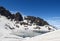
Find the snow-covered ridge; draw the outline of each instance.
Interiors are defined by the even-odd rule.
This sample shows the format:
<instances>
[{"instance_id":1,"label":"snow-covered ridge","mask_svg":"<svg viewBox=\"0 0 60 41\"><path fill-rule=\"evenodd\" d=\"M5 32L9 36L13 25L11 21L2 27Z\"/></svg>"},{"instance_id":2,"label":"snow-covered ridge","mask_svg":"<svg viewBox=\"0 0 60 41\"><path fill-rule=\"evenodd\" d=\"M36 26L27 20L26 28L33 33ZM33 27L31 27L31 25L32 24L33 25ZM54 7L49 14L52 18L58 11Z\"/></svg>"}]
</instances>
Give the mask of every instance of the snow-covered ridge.
<instances>
[{"instance_id":1,"label":"snow-covered ridge","mask_svg":"<svg viewBox=\"0 0 60 41\"><path fill-rule=\"evenodd\" d=\"M47 22L42 19L34 17L29 16L29 18L21 20L20 19L20 14L14 14L12 15L11 13L7 12L8 11L3 8L2 10L0 7L0 41L22 41L27 39L27 37L31 37L29 38L37 36L50 32L55 31L57 29L55 27L48 24ZM33 17L33 21L32 19ZM40 22L40 20L41 20L41 21ZM40 23L41 23L41 24L40 25ZM38 25L37 26L37 24L38 24Z\"/></svg>"},{"instance_id":2,"label":"snow-covered ridge","mask_svg":"<svg viewBox=\"0 0 60 41\"><path fill-rule=\"evenodd\" d=\"M11 20L6 18L6 17L0 15L0 29L4 29L10 32L15 35L17 35L23 37L31 37L45 33L56 30L56 29L51 26L47 25L43 26L39 26L35 25L34 24L30 26L31 25L23 25L19 24L22 22L13 21L15 20L11 21ZM25 21L24 20L24 22L25 22ZM5 32L6 32L6 31L5 30Z\"/></svg>"},{"instance_id":3,"label":"snow-covered ridge","mask_svg":"<svg viewBox=\"0 0 60 41\"><path fill-rule=\"evenodd\" d=\"M13 40L13 41L18 40L18 41L22 39L24 40L23 37L25 38L26 37L32 37L40 35L48 32L55 31L56 30L53 26L47 25L43 26L39 26L34 24L30 25L31 24L25 25L22 24L22 25L19 23L26 22L27 22L27 20L23 21L16 21L12 20L11 22L11 19L7 19L5 16L1 16L0 14L0 37L1 41L3 41L4 38L6 41Z\"/></svg>"}]
</instances>

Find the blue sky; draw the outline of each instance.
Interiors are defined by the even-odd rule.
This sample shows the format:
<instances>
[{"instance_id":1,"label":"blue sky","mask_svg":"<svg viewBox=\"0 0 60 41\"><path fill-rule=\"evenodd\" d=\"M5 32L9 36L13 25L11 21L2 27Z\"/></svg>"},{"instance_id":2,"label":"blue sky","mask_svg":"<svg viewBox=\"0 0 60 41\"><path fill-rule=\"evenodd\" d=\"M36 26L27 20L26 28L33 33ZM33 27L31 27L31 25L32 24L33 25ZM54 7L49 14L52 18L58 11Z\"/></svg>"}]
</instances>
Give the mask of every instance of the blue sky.
<instances>
[{"instance_id":1,"label":"blue sky","mask_svg":"<svg viewBox=\"0 0 60 41\"><path fill-rule=\"evenodd\" d=\"M29 15L42 17L44 18L49 17L53 17L60 16L60 1L58 0L0 0L0 5L3 6L9 10L14 11L19 11L23 13L25 15Z\"/></svg>"},{"instance_id":2,"label":"blue sky","mask_svg":"<svg viewBox=\"0 0 60 41\"><path fill-rule=\"evenodd\" d=\"M17 11L21 12L23 15L31 15L31 16L37 16L37 17L40 17L44 19L47 19L47 20L53 20L54 22L53 17L55 17L54 19L56 19L56 17L60 17L60 0L0 0L0 6L3 6L12 12L16 12ZM57 18L58 21L59 19ZM59 22L57 21L57 22ZM49 21L50 22L50 21Z\"/></svg>"}]
</instances>

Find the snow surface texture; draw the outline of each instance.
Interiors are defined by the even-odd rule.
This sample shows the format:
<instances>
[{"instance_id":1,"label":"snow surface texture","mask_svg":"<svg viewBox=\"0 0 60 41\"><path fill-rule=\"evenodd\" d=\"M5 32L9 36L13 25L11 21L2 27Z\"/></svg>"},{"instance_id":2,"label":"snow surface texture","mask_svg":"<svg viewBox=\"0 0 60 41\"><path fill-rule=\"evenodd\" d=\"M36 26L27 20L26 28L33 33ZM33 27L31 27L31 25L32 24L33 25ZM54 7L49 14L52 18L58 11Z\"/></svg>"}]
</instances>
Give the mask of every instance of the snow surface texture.
<instances>
[{"instance_id":1,"label":"snow surface texture","mask_svg":"<svg viewBox=\"0 0 60 41\"><path fill-rule=\"evenodd\" d=\"M32 38L30 38L26 40L23 41L60 41L60 30L58 30L48 33L42 35L36 36Z\"/></svg>"},{"instance_id":2,"label":"snow surface texture","mask_svg":"<svg viewBox=\"0 0 60 41\"><path fill-rule=\"evenodd\" d=\"M33 38L37 36L37 37L39 41L39 37L38 36L42 34L53 31L57 30L52 26L47 25L43 26L31 25L33 26L24 25L20 25L20 21L18 24L17 22L13 20L12 22L11 19L7 19L6 17L0 15L0 41L22 41L26 40L26 41L31 40L32 41L36 39L35 38ZM23 22L28 22L26 20ZM34 37L31 39L33 40L29 39L32 37ZM44 35L41 36L43 37ZM27 37L31 37L29 38ZM49 28L51 29L48 29ZM49 36L49 35L48 34L48 36ZM25 37L26 37L26 38L25 39ZM38 40L36 40L36 41L37 41ZM43 38L42 38L42 39L43 39Z\"/></svg>"}]
</instances>

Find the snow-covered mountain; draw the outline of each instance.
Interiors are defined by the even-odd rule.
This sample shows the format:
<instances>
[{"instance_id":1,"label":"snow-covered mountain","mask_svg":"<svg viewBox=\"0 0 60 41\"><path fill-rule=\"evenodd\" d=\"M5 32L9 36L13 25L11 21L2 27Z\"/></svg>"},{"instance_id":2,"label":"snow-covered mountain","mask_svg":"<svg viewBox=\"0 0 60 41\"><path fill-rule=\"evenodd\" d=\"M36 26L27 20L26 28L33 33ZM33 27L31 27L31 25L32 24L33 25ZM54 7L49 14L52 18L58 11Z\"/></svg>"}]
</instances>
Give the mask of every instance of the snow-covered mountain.
<instances>
[{"instance_id":1,"label":"snow-covered mountain","mask_svg":"<svg viewBox=\"0 0 60 41\"><path fill-rule=\"evenodd\" d=\"M25 40L26 37L33 37L44 34L45 33L55 31L57 29L53 26L52 26L45 21L43 19L32 16L28 16L22 17L22 16L19 12L15 14L11 14L9 11L2 7L0 7L0 41L21 41Z\"/></svg>"}]
</instances>

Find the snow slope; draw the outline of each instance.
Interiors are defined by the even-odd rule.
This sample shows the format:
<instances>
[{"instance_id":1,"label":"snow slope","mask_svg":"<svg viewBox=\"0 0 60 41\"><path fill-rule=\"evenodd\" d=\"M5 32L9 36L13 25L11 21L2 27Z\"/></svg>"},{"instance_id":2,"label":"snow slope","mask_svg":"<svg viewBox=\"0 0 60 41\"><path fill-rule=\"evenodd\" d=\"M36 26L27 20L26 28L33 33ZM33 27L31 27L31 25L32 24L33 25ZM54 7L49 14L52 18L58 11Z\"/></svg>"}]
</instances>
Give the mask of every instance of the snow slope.
<instances>
[{"instance_id":1,"label":"snow slope","mask_svg":"<svg viewBox=\"0 0 60 41\"><path fill-rule=\"evenodd\" d=\"M32 38L30 38L26 40L23 41L60 41L60 30L56 30L56 31L51 32L41 35L36 36Z\"/></svg>"},{"instance_id":2,"label":"snow slope","mask_svg":"<svg viewBox=\"0 0 60 41\"><path fill-rule=\"evenodd\" d=\"M13 24L14 22L9 20L5 17L4 16L0 16L0 41L18 41L19 40L20 41L22 39L20 37L13 34L12 33L13 30L9 29L9 26L8 28L7 23L10 27L11 25L11 28L15 26Z\"/></svg>"},{"instance_id":3,"label":"snow slope","mask_svg":"<svg viewBox=\"0 0 60 41\"><path fill-rule=\"evenodd\" d=\"M7 19L6 17L0 15L0 41L23 41L31 38L27 38L27 37L34 37L48 32L55 31L56 29L52 26L47 25L43 26L31 25L33 26L25 25L20 25L20 22L16 23L18 22L13 20L11 22L11 19ZM50 30L47 28L52 28ZM25 37L26 37L26 38L25 38Z\"/></svg>"}]
</instances>

